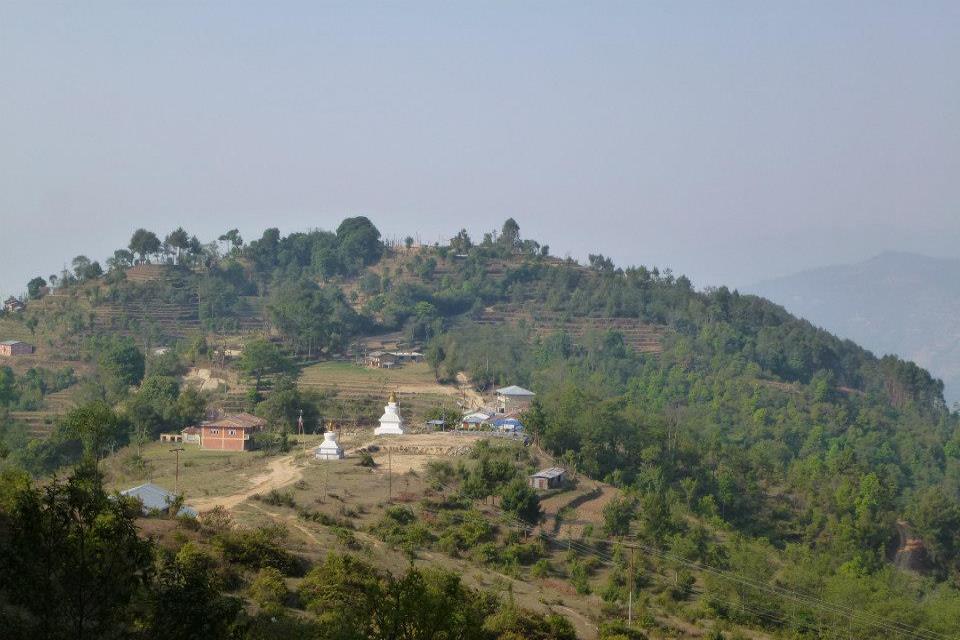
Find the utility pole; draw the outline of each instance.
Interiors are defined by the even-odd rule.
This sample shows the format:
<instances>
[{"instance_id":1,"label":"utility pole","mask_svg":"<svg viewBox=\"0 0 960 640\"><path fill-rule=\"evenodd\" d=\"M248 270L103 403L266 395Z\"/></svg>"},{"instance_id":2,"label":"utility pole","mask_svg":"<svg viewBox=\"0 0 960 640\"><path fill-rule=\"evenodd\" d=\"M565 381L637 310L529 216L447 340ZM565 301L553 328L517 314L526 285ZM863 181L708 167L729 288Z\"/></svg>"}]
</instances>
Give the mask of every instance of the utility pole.
<instances>
[{"instance_id":1,"label":"utility pole","mask_svg":"<svg viewBox=\"0 0 960 640\"><path fill-rule=\"evenodd\" d=\"M329 475L329 470L330 464L324 464L325 472L324 481L323 502L325 503L326 499L328 495ZM325 462L329 463L329 460L325 461Z\"/></svg>"},{"instance_id":2,"label":"utility pole","mask_svg":"<svg viewBox=\"0 0 960 640\"><path fill-rule=\"evenodd\" d=\"M179 483L179 458L180 452L185 451L184 447L180 446L169 450L174 453L176 457L175 470L175 482L174 493L177 494L179 493L178 487Z\"/></svg>"},{"instance_id":3,"label":"utility pole","mask_svg":"<svg viewBox=\"0 0 960 640\"><path fill-rule=\"evenodd\" d=\"M629 587L628 612L628 625L632 626L632 605L635 580L635 548L630 547L630 561L629 578L630 582Z\"/></svg>"},{"instance_id":4,"label":"utility pole","mask_svg":"<svg viewBox=\"0 0 960 640\"><path fill-rule=\"evenodd\" d=\"M388 503L392 503L392 449L388 447Z\"/></svg>"}]
</instances>

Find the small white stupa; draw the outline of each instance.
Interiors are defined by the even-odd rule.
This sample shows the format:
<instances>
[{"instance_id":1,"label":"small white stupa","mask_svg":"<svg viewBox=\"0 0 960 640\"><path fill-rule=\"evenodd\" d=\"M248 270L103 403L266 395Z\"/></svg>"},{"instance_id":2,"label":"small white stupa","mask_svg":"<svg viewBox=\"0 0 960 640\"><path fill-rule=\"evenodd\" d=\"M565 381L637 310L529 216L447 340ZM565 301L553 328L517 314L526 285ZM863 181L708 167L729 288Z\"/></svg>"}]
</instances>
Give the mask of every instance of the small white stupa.
<instances>
[{"instance_id":1,"label":"small white stupa","mask_svg":"<svg viewBox=\"0 0 960 640\"><path fill-rule=\"evenodd\" d=\"M324 434L324 440L314 451L316 460L335 460L344 458L344 451L337 441L337 434L330 426Z\"/></svg>"},{"instance_id":2,"label":"small white stupa","mask_svg":"<svg viewBox=\"0 0 960 640\"><path fill-rule=\"evenodd\" d=\"M379 420L380 426L375 429L375 435L401 435L405 434L403 420L399 413L396 392L391 392L384 413Z\"/></svg>"}]
</instances>

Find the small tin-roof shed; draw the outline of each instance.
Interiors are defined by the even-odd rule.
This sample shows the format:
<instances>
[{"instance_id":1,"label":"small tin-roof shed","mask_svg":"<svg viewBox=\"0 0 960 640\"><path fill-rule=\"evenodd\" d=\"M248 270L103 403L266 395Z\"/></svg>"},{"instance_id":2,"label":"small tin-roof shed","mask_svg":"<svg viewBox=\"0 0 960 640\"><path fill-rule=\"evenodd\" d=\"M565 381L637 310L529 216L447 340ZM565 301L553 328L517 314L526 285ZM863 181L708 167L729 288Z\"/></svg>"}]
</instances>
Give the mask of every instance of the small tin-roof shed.
<instances>
[{"instance_id":1,"label":"small tin-roof shed","mask_svg":"<svg viewBox=\"0 0 960 640\"><path fill-rule=\"evenodd\" d=\"M176 495L153 483L147 483L119 492L124 496L138 498L143 506L143 513L146 515L153 511L163 511L168 509L177 499ZM183 505L177 515L184 515L197 518L198 512L191 507Z\"/></svg>"}]
</instances>

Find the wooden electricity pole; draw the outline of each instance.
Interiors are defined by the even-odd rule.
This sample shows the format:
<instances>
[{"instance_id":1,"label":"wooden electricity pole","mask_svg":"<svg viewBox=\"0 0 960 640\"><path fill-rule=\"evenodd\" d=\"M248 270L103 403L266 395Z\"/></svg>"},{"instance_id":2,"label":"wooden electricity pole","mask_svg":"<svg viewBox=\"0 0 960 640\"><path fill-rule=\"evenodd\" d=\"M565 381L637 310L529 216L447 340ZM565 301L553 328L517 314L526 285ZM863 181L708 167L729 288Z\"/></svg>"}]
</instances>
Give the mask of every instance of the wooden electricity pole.
<instances>
[{"instance_id":1,"label":"wooden electricity pole","mask_svg":"<svg viewBox=\"0 0 960 640\"><path fill-rule=\"evenodd\" d=\"M392 449L388 447L388 503L392 503Z\"/></svg>"},{"instance_id":2,"label":"wooden electricity pole","mask_svg":"<svg viewBox=\"0 0 960 640\"><path fill-rule=\"evenodd\" d=\"M632 626L632 605L635 581L635 550L632 546L630 552L629 585L628 614L628 625Z\"/></svg>"},{"instance_id":3,"label":"wooden electricity pole","mask_svg":"<svg viewBox=\"0 0 960 640\"><path fill-rule=\"evenodd\" d=\"M179 479L179 458L180 452L185 451L183 446L170 449L170 452L174 452L176 457L175 470L175 482L174 493L177 494L179 493L178 489Z\"/></svg>"}]
</instances>

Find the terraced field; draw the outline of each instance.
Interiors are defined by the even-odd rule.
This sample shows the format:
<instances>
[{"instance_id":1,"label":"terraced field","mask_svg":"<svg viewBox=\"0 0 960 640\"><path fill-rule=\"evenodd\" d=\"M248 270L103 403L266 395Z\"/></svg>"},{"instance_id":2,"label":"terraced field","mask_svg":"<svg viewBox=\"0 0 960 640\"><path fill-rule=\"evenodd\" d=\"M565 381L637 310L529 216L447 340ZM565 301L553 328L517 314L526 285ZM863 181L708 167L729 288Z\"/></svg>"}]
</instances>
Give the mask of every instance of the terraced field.
<instances>
[{"instance_id":1,"label":"terraced field","mask_svg":"<svg viewBox=\"0 0 960 640\"><path fill-rule=\"evenodd\" d=\"M477 322L481 324L492 325L508 324L517 325L522 323L531 328L540 336L565 331L575 339L581 339L590 332L618 331L623 335L625 344L638 353L658 353L662 351L662 340L666 332L666 327L648 324L636 319L628 318L570 316L546 311L526 311L510 308L503 309L487 308Z\"/></svg>"},{"instance_id":2,"label":"terraced field","mask_svg":"<svg viewBox=\"0 0 960 640\"><path fill-rule=\"evenodd\" d=\"M404 418L413 426L417 426L427 411L436 406L454 407L462 400L462 394L456 387L437 384L429 366L425 363L410 363L394 369L373 369L342 361L327 361L304 368L298 383L301 389L332 392L343 406L343 420L367 425L378 417L390 393L396 391Z\"/></svg>"},{"instance_id":3,"label":"terraced field","mask_svg":"<svg viewBox=\"0 0 960 640\"><path fill-rule=\"evenodd\" d=\"M52 432L58 418L72 409L75 405L74 397L76 388L73 387L44 396L44 409L36 411L12 411L10 415L13 420L27 425L30 435L37 438L45 438Z\"/></svg>"}]
</instances>

